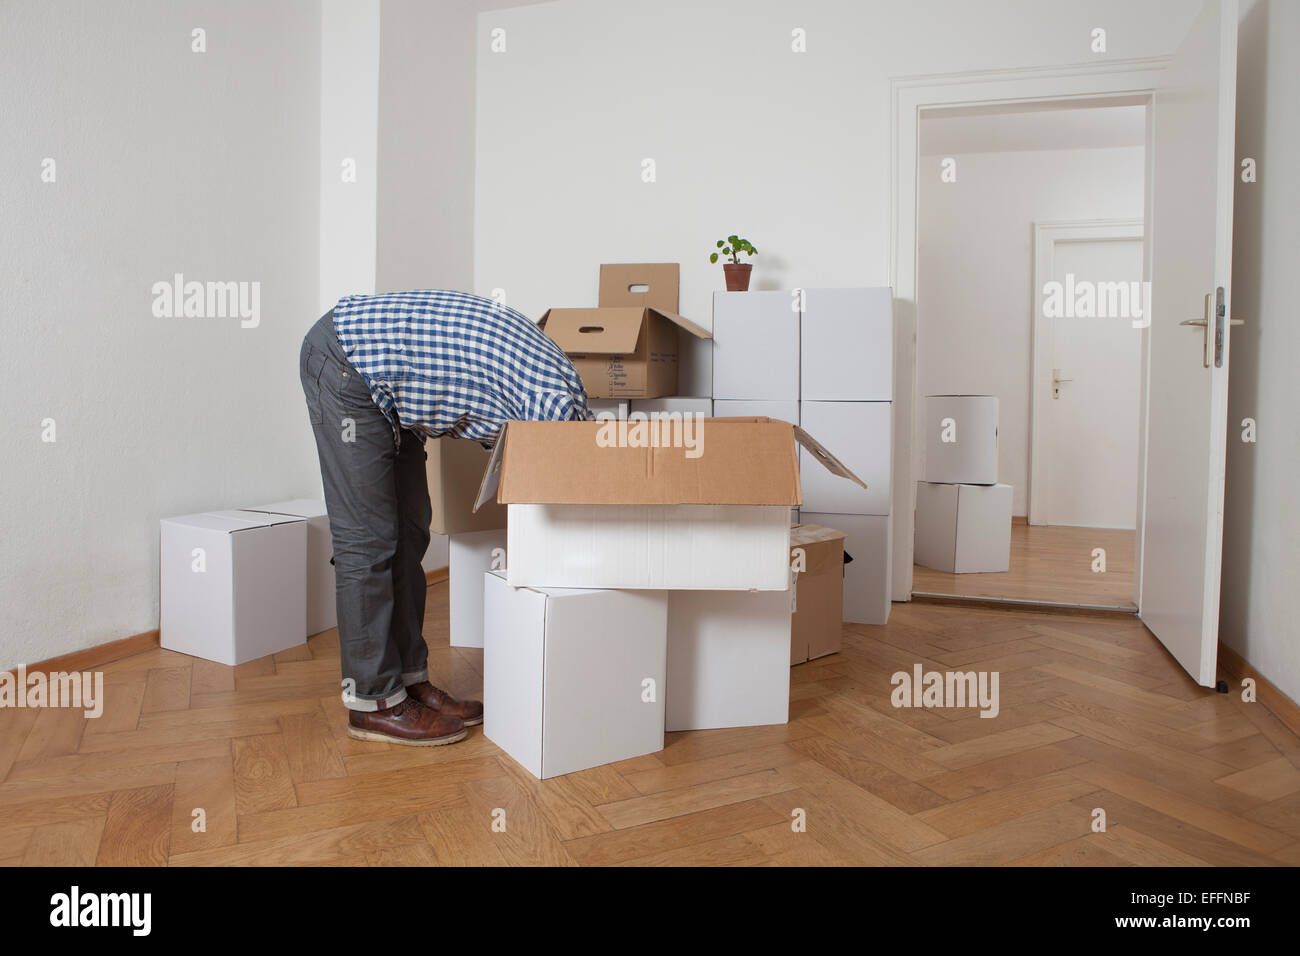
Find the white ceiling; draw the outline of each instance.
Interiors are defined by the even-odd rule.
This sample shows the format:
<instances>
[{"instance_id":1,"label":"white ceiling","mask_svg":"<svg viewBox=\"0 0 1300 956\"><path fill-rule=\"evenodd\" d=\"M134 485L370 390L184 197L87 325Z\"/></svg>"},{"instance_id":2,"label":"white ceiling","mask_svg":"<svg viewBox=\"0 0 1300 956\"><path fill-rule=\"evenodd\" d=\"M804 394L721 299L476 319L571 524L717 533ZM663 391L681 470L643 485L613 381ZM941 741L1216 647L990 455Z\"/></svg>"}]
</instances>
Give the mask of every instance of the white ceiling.
<instances>
[{"instance_id":1,"label":"white ceiling","mask_svg":"<svg viewBox=\"0 0 1300 956\"><path fill-rule=\"evenodd\" d=\"M974 109L946 109L923 112L920 124L920 151L922 155L957 155L965 153L1144 146L1145 140L1145 106L1127 103L1121 106L1062 108L1058 104L1042 107L1020 105Z\"/></svg>"}]
</instances>

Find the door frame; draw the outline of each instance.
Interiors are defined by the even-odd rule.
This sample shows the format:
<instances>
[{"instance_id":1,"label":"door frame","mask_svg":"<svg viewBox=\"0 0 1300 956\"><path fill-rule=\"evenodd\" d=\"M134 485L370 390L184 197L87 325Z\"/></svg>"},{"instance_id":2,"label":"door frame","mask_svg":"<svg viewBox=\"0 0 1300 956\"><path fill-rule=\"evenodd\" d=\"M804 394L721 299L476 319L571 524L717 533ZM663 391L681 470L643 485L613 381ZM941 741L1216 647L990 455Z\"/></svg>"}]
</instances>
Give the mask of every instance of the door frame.
<instances>
[{"instance_id":1,"label":"door frame","mask_svg":"<svg viewBox=\"0 0 1300 956\"><path fill-rule=\"evenodd\" d=\"M1171 58L1161 57L1109 61L1105 64L891 77L891 235L889 273L895 299L894 414L891 508L892 536L892 601L910 601L912 593L916 482L922 471L923 436L917 433L920 399L916 370L918 328L916 302L918 279L919 122L923 110L1030 103L1097 101L1098 105L1150 104L1157 76ZM1140 450L1138 529L1135 550L1138 581L1134 601L1141 607L1141 559L1146 461ZM1151 112L1148 108L1144 221L1150 223L1152 195ZM1145 242L1143 280L1150 278L1150 242ZM1141 449L1146 441L1146 405L1140 417ZM1149 357L1144 348L1142 362L1144 391Z\"/></svg>"},{"instance_id":2,"label":"door frame","mask_svg":"<svg viewBox=\"0 0 1300 956\"><path fill-rule=\"evenodd\" d=\"M1042 288L1051 271L1055 246L1059 242L1142 241L1143 247L1144 275L1147 258L1144 220L1137 219L1094 219L1079 220L1042 221L1033 223L1033 244L1031 320L1031 361L1029 423L1029 474L1027 492L1027 521L1029 525L1046 524L1043 513L1043 496L1035 493L1044 480L1042 460L1039 451L1041 439L1039 405L1043 392L1038 373L1040 353L1049 343L1041 307ZM1139 408L1146 408L1146 376L1142 363L1146 354L1147 328L1141 328L1139 347L1140 376ZM1145 449L1139 444L1138 463L1143 462ZM1139 516L1143 506L1141 493L1136 507ZM1139 442L1143 437L1143 430L1139 428ZM1135 593L1137 584L1135 567Z\"/></svg>"}]
</instances>

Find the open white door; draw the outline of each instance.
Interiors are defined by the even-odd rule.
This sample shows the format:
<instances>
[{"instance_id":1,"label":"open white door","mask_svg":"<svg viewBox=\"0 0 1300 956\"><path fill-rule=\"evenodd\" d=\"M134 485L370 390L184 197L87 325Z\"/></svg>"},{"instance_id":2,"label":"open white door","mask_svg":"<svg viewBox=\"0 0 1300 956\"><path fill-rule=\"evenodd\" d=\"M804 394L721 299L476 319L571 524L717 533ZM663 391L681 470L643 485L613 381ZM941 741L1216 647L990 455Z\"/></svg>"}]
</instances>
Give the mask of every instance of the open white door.
<instances>
[{"instance_id":1,"label":"open white door","mask_svg":"<svg viewBox=\"0 0 1300 956\"><path fill-rule=\"evenodd\" d=\"M1147 445L1139 607L1140 618L1200 685L1214 686L1216 671L1228 399L1229 303L1233 201L1237 22L1237 0L1205 0L1201 13L1158 82L1152 101L1151 325L1149 340Z\"/></svg>"}]
</instances>

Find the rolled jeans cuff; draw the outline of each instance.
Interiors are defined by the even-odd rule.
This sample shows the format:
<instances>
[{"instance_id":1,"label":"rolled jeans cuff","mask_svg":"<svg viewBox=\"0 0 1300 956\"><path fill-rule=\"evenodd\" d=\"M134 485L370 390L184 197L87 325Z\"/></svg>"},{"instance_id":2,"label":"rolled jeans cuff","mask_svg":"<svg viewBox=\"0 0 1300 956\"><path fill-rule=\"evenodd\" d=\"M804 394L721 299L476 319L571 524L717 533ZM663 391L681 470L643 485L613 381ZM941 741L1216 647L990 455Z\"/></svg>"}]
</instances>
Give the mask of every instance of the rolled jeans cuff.
<instances>
[{"instance_id":1,"label":"rolled jeans cuff","mask_svg":"<svg viewBox=\"0 0 1300 956\"><path fill-rule=\"evenodd\" d=\"M404 686L386 697L366 698L353 695L343 694L343 701L348 709L363 712L372 712L393 707L407 698L407 693Z\"/></svg>"},{"instance_id":2,"label":"rolled jeans cuff","mask_svg":"<svg viewBox=\"0 0 1300 956\"><path fill-rule=\"evenodd\" d=\"M401 679L404 687L430 680L429 679L427 667L420 670L401 673Z\"/></svg>"}]
</instances>

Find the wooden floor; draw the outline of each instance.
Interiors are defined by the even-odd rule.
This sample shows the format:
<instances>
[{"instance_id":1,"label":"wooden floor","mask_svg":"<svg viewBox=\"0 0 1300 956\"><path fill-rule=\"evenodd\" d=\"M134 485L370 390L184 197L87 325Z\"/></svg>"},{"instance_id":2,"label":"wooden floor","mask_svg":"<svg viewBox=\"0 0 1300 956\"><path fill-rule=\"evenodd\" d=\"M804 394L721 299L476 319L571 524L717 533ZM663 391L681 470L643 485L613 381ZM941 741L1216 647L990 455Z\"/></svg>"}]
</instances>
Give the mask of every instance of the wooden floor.
<instances>
[{"instance_id":1,"label":"wooden floor","mask_svg":"<svg viewBox=\"0 0 1300 956\"><path fill-rule=\"evenodd\" d=\"M896 606L888 627L846 626L844 652L792 669L791 722L782 726L670 734L664 752L547 781L537 782L474 729L465 743L424 750L353 741L345 735L335 631L319 635L302 648L232 670L158 649L106 666L107 709L97 721L70 710L0 710L0 859L9 864L326 864L493 864L1274 865L1300 862L1300 741L1263 707L1196 687L1136 621L912 604ZM996 670L1000 675L1000 716L986 720L970 710L896 709L890 705L891 673L924 668ZM446 584L431 588L428 635L434 678L458 694L476 694L481 686L481 653L446 645ZM1106 813L1106 832L1091 832L1096 807ZM506 832L491 830L496 808L505 809ZM806 813L806 833L791 829L794 810ZM191 827L196 807L205 811L206 832Z\"/></svg>"},{"instance_id":2,"label":"wooden floor","mask_svg":"<svg viewBox=\"0 0 1300 956\"><path fill-rule=\"evenodd\" d=\"M1012 525L1009 570L1005 572L952 574L916 565L913 571L913 592L1114 607L1134 607L1134 561L1136 532L1130 530L1098 529L1057 526L1030 526L1017 518ZM1105 549L1106 572L1093 571L1093 551L1096 547Z\"/></svg>"}]
</instances>

